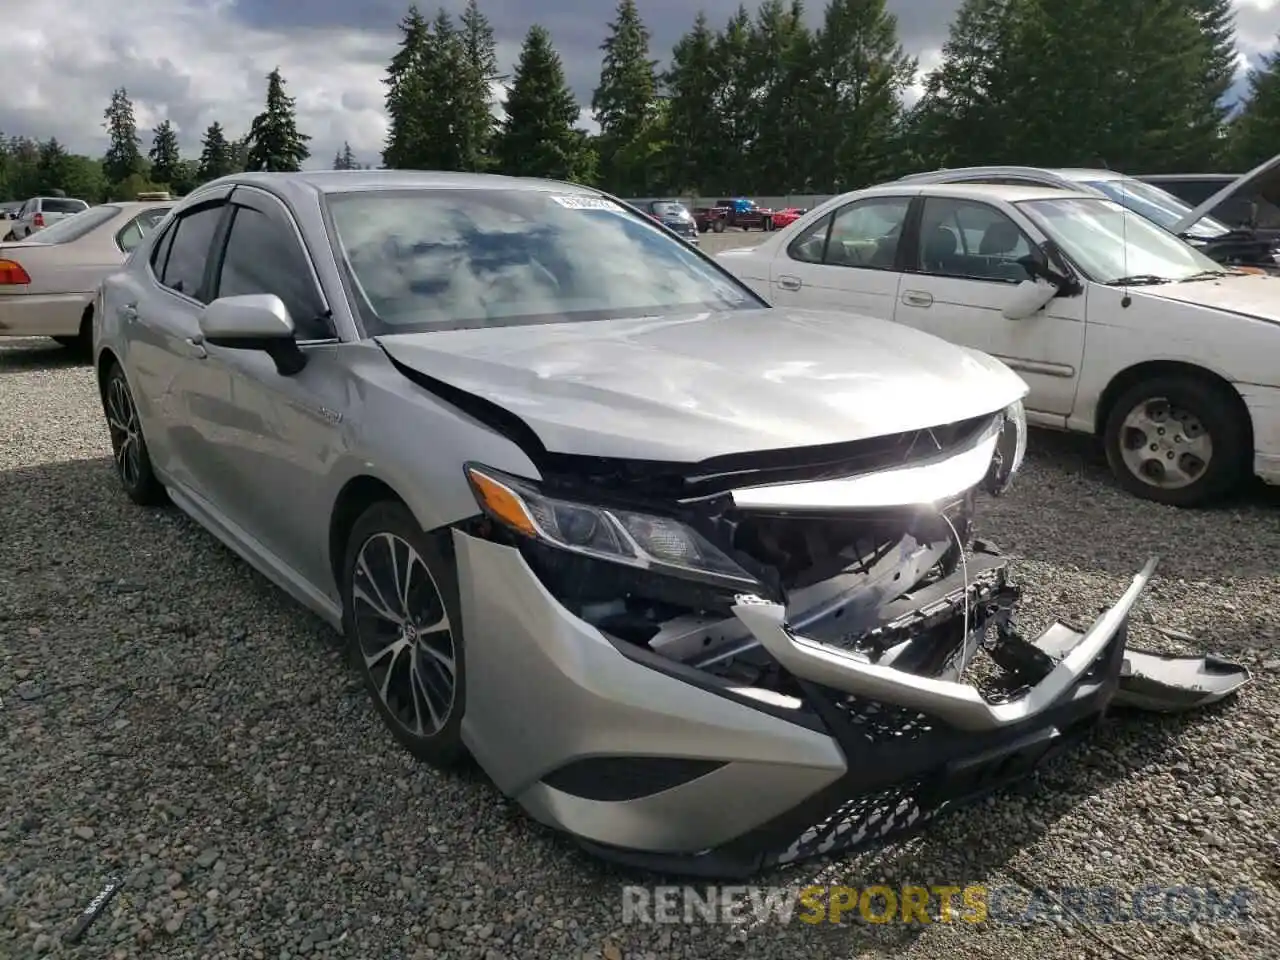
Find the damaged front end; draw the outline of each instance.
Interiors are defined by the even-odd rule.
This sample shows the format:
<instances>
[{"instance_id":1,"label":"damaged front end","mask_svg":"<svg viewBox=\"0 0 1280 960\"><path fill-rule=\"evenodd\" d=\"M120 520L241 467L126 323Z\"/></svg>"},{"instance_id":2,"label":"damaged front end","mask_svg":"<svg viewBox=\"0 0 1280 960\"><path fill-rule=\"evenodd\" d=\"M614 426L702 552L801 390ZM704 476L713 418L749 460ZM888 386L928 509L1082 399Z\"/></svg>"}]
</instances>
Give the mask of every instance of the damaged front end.
<instances>
[{"instance_id":1,"label":"damaged front end","mask_svg":"<svg viewBox=\"0 0 1280 960\"><path fill-rule=\"evenodd\" d=\"M625 657L696 687L827 733L840 748L846 772L793 809L709 849L693 851L636 850L587 838L586 845L601 855L648 868L725 876L844 850L921 826L939 814L1021 776L1092 728L1113 704L1168 711L1200 706L1231 694L1250 678L1246 669L1211 658L1172 658L1132 651L1126 647L1128 619L1156 568L1151 559L1120 598L1084 630L1057 623L1032 640L1019 634L1014 620L1020 593L998 551L974 536L975 500L982 490L998 496L1010 485L1025 453L1026 424L1020 404L999 413L927 430L820 449L764 453L680 466L548 456L538 483L469 464L467 472L486 517L472 534L515 547L545 588L570 614L595 628Z\"/></svg>"}]
</instances>

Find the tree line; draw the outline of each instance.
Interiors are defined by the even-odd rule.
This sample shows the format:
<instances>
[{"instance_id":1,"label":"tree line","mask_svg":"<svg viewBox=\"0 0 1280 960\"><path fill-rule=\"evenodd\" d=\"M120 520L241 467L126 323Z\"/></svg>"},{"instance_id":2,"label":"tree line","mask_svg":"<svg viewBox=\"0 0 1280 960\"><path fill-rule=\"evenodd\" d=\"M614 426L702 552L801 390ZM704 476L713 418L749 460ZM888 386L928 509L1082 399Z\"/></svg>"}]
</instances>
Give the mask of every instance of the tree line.
<instances>
[{"instance_id":1,"label":"tree line","mask_svg":"<svg viewBox=\"0 0 1280 960\"><path fill-rule=\"evenodd\" d=\"M830 0L816 28L809 27L803 0L765 0L753 14L744 6L717 28L700 12L661 68L635 0L619 0L602 46L600 78L588 104L576 100L550 32L536 24L528 30L511 76L500 74L493 28L475 0L456 19L443 9L430 19L415 5L401 18L399 43L384 78L389 131L380 160L386 168L491 172L588 182L624 196L840 192L927 168L988 163L1105 167L1138 173L1244 171L1280 152L1280 51L1250 72L1245 102L1234 111L1223 99L1234 82L1237 55L1231 0L1020 0L963 0L938 67L922 77L923 96L909 108L905 96L920 74L918 62L906 54L884 0ZM168 189L180 194L209 179L239 170L297 170L310 156L309 137L298 129L295 107L278 69L269 74L265 107L242 138L232 140L218 122L206 129L199 159L183 159L168 120L155 129L145 155L126 89L116 90L105 113L110 148L100 160L71 155L55 140L0 139L0 196L18 198L55 189L87 199L126 198L142 189ZM333 159L334 169L361 167L348 143ZM588 109L599 130L588 134L579 121Z\"/></svg>"}]
</instances>

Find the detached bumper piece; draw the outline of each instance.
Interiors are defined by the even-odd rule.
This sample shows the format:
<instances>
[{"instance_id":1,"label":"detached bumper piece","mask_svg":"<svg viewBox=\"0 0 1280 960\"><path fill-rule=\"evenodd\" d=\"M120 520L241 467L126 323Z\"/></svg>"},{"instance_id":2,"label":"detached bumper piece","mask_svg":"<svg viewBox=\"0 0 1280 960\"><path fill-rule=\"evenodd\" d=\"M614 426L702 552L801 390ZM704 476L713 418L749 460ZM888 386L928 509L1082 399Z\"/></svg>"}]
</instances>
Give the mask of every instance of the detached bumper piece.
<instances>
[{"instance_id":1,"label":"detached bumper piece","mask_svg":"<svg viewBox=\"0 0 1280 960\"><path fill-rule=\"evenodd\" d=\"M943 579L886 609L882 625L851 646L828 634L820 640L791 631L780 605L741 596L733 611L773 659L794 678L797 689L844 753L848 771L841 778L784 815L716 849L688 857L624 851L586 844L595 854L644 869L720 878L742 878L758 871L903 837L951 811L1031 774L1042 763L1088 735L1113 706L1172 712L1200 707L1228 696L1250 680L1248 669L1211 657L1178 657L1130 650L1127 646L1129 616L1157 568L1153 557L1115 604L1082 632L1057 622L1032 641L1020 636L1011 624L1019 590L1007 582L1004 559L979 553L964 572ZM963 683L962 677L980 650L1003 676Z\"/></svg>"}]
</instances>

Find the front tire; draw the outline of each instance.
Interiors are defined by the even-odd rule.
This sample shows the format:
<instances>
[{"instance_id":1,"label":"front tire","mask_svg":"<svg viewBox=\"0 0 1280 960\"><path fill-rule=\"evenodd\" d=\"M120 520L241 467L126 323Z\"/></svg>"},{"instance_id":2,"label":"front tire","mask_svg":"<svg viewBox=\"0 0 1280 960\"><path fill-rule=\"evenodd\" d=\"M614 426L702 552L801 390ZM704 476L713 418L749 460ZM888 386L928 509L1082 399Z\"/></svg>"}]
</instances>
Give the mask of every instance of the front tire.
<instances>
[{"instance_id":1,"label":"front tire","mask_svg":"<svg viewBox=\"0 0 1280 960\"><path fill-rule=\"evenodd\" d=\"M1157 376L1126 389L1111 408L1103 433L1107 459L1121 486L1138 497L1169 505L1183 507L1203 506L1230 493L1248 474L1251 445L1247 416L1224 387L1194 377Z\"/></svg>"},{"instance_id":2,"label":"front tire","mask_svg":"<svg viewBox=\"0 0 1280 960\"><path fill-rule=\"evenodd\" d=\"M117 475L126 493L133 502L141 506L155 506L163 504L167 498L166 490L154 474L136 406L123 369L117 364L113 364L108 374L104 396L104 407Z\"/></svg>"},{"instance_id":3,"label":"front tire","mask_svg":"<svg viewBox=\"0 0 1280 960\"><path fill-rule=\"evenodd\" d=\"M719 219L714 221L712 229L717 234L725 232L725 223L723 219Z\"/></svg>"},{"instance_id":4,"label":"front tire","mask_svg":"<svg viewBox=\"0 0 1280 960\"><path fill-rule=\"evenodd\" d=\"M386 500L370 506L353 525L344 561L342 582L344 625L350 655L370 694L376 710L399 743L416 758L440 769L454 766L467 755L461 739L461 723L465 708L465 664L457 577L449 532L425 533L405 505Z\"/></svg>"}]
</instances>

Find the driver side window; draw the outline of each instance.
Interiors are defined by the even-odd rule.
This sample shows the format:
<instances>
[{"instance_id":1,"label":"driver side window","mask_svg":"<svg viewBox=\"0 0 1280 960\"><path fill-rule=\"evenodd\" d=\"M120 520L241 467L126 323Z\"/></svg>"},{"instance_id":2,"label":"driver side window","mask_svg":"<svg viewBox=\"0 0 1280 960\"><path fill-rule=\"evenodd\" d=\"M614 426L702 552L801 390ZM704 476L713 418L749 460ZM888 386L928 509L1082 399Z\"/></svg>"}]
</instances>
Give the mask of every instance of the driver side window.
<instances>
[{"instance_id":1,"label":"driver side window","mask_svg":"<svg viewBox=\"0 0 1280 960\"><path fill-rule=\"evenodd\" d=\"M1015 284L1032 279L1019 259L1032 255L1033 243L1008 216L986 203L929 196L925 201L920 230L918 255L920 272L930 275Z\"/></svg>"}]
</instances>

